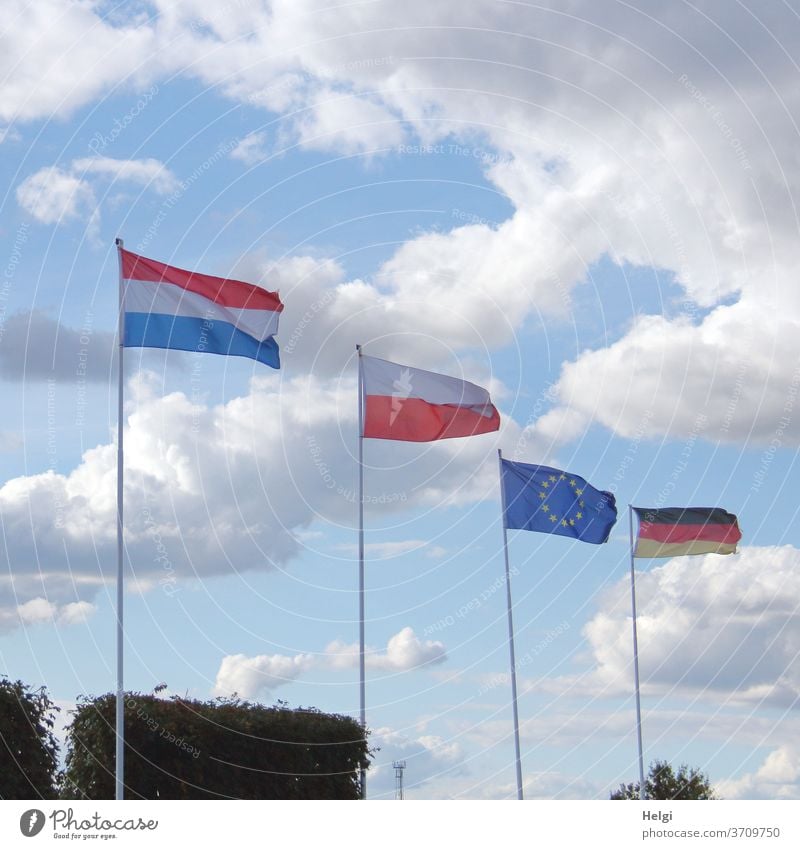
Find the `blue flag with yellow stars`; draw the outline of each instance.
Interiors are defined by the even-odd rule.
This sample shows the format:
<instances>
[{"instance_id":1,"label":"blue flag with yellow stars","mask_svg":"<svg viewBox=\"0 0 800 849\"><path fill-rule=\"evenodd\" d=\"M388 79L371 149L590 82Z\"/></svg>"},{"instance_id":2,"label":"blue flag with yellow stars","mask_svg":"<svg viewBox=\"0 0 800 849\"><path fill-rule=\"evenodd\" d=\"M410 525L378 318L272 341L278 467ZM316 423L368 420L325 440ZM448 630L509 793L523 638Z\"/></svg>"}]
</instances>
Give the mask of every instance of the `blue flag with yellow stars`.
<instances>
[{"instance_id":1,"label":"blue flag with yellow stars","mask_svg":"<svg viewBox=\"0 0 800 849\"><path fill-rule=\"evenodd\" d=\"M579 476L550 467L513 462L501 459L505 527L509 529L517 529L556 534L595 544L605 543L617 518L615 499L611 493L597 490Z\"/></svg>"}]
</instances>

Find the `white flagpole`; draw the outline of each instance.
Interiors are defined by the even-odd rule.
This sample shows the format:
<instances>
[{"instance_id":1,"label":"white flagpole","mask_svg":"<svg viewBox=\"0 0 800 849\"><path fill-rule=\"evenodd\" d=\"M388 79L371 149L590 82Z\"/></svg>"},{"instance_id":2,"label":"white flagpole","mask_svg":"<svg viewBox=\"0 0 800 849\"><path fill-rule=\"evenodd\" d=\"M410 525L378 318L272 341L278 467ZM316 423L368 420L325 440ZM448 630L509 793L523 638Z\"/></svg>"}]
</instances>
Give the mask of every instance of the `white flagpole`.
<instances>
[{"instance_id":1,"label":"white flagpole","mask_svg":"<svg viewBox=\"0 0 800 849\"><path fill-rule=\"evenodd\" d=\"M358 356L358 455L359 495L358 500L359 522L358 548L359 564L359 658L360 680L360 720L366 741L366 700L365 677L365 577L364 554L364 488L363 455L364 409L363 379L361 355L361 345L356 345ZM366 800L366 771L362 768L360 772L360 787L362 800Z\"/></svg>"},{"instance_id":2,"label":"white flagpole","mask_svg":"<svg viewBox=\"0 0 800 849\"><path fill-rule=\"evenodd\" d=\"M502 454L501 449L498 449L498 459L499 463L504 555L505 559L505 569L509 641L513 723L514 730L517 800L523 800L523 792L519 727L515 655L511 589L506 521L506 510L505 491L503 481Z\"/></svg>"},{"instance_id":3,"label":"white flagpole","mask_svg":"<svg viewBox=\"0 0 800 849\"><path fill-rule=\"evenodd\" d=\"M636 726L638 745L638 760L640 784L639 799L647 800L647 793L644 774L640 689L638 657L637 621L636 606L635 583L634 550L633 525L633 510L629 503L630 558L631 576L632 622L634 669L636 713Z\"/></svg>"},{"instance_id":4,"label":"white flagpole","mask_svg":"<svg viewBox=\"0 0 800 849\"><path fill-rule=\"evenodd\" d=\"M123 559L124 555L123 534L123 436L124 425L123 392L124 310L124 296L122 258L123 240L117 237L116 244L118 251L119 277L118 356L118 440L117 463L117 660L116 717L115 799L119 801L124 800L124 695L123 672Z\"/></svg>"}]
</instances>

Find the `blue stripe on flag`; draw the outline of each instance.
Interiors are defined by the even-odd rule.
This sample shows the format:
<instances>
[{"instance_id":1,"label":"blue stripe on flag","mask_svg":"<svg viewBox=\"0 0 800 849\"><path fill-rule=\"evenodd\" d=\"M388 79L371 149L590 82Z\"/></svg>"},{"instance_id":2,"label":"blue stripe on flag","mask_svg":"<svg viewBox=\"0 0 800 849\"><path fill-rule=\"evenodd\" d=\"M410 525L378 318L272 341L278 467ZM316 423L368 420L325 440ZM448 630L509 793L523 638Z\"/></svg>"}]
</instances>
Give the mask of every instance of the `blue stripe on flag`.
<instances>
[{"instance_id":1,"label":"blue stripe on flag","mask_svg":"<svg viewBox=\"0 0 800 849\"><path fill-rule=\"evenodd\" d=\"M177 316L155 313L125 312L124 347L148 347L246 357L277 369L280 367L279 348L273 336L261 342L227 322L196 317Z\"/></svg>"}]
</instances>

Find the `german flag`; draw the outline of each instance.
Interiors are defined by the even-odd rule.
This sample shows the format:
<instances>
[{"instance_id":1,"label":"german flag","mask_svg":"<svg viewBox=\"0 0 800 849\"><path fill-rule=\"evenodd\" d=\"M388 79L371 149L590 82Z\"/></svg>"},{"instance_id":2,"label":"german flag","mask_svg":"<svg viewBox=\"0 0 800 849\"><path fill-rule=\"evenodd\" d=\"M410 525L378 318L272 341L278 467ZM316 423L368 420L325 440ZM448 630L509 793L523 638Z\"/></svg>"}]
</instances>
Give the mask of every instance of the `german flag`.
<instances>
[{"instance_id":1,"label":"german flag","mask_svg":"<svg viewBox=\"0 0 800 849\"><path fill-rule=\"evenodd\" d=\"M719 508L675 508L653 509L632 507L639 520L639 530L633 557L654 558L713 553L722 554L732 554L736 552L736 545L742 536L736 516Z\"/></svg>"}]
</instances>

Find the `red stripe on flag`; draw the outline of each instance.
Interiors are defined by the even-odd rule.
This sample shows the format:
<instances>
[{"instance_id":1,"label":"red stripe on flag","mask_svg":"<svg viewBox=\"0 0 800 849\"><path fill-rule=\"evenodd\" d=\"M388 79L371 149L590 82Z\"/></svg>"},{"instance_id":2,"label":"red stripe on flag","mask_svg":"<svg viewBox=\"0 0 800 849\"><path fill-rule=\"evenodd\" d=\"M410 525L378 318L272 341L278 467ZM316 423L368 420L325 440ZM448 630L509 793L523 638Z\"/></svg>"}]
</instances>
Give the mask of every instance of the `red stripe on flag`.
<instances>
[{"instance_id":1,"label":"red stripe on flag","mask_svg":"<svg viewBox=\"0 0 800 849\"><path fill-rule=\"evenodd\" d=\"M742 535L737 525L733 524L713 524L697 525L681 524L673 525L655 524L644 522L641 526L637 537L667 543L682 543L700 540L729 543L734 544L740 540Z\"/></svg>"},{"instance_id":2,"label":"red stripe on flag","mask_svg":"<svg viewBox=\"0 0 800 849\"><path fill-rule=\"evenodd\" d=\"M452 405L439 405L431 404L421 399L371 395L365 398L364 436L368 438L388 439L402 441L422 442L481 434L498 430L500 423L499 412L492 406L488 407L492 415L486 416L469 408Z\"/></svg>"},{"instance_id":3,"label":"red stripe on flag","mask_svg":"<svg viewBox=\"0 0 800 849\"><path fill-rule=\"evenodd\" d=\"M171 284L200 295L217 304L231 308L268 310L278 312L283 311L283 306L277 294L250 283L192 272L172 266L122 250L122 279Z\"/></svg>"}]
</instances>

